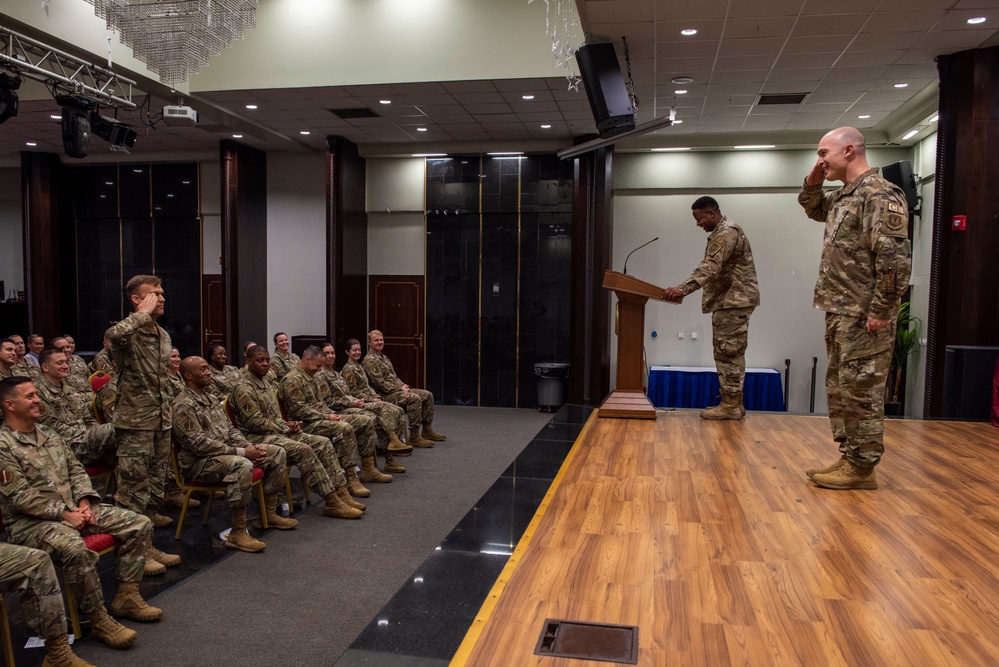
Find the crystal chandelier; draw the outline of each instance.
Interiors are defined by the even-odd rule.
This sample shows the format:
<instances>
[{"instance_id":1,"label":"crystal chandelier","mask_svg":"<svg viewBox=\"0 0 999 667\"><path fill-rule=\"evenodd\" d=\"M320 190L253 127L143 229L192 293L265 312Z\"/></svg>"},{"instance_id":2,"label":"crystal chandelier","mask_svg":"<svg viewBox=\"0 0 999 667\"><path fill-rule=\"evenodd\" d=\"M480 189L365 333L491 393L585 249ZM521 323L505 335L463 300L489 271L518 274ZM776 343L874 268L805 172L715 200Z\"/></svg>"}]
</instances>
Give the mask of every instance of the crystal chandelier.
<instances>
[{"instance_id":1,"label":"crystal chandelier","mask_svg":"<svg viewBox=\"0 0 999 667\"><path fill-rule=\"evenodd\" d=\"M246 30L254 28L258 0L86 0L95 7L96 16L104 19L109 29L117 31L122 42L132 48L135 57L146 64L167 85L188 80L189 76L208 64L211 57L216 56L238 39L242 39Z\"/></svg>"}]
</instances>

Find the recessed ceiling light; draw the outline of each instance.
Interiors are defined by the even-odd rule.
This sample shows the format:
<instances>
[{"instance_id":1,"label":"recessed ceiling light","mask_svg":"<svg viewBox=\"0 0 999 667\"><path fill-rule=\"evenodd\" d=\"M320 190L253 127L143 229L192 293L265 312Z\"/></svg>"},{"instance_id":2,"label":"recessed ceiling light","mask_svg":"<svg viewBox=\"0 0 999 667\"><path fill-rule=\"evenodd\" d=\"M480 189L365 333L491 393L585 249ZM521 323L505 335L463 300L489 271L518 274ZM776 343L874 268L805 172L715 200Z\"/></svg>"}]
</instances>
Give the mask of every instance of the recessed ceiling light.
<instances>
[{"instance_id":1,"label":"recessed ceiling light","mask_svg":"<svg viewBox=\"0 0 999 667\"><path fill-rule=\"evenodd\" d=\"M738 146L734 146L735 149L745 150L762 149L768 149L775 148L775 145L742 145Z\"/></svg>"},{"instance_id":2,"label":"recessed ceiling light","mask_svg":"<svg viewBox=\"0 0 999 667\"><path fill-rule=\"evenodd\" d=\"M300 135L310 135L311 133L311 131L305 130L301 131L300 130Z\"/></svg>"},{"instance_id":3,"label":"recessed ceiling light","mask_svg":"<svg viewBox=\"0 0 999 667\"><path fill-rule=\"evenodd\" d=\"M696 29L688 28L689 29L685 29L681 30L681 34L685 36L691 36L696 35L698 31Z\"/></svg>"},{"instance_id":4,"label":"recessed ceiling light","mask_svg":"<svg viewBox=\"0 0 999 667\"><path fill-rule=\"evenodd\" d=\"M895 89L896 88L903 88L908 87L909 84L907 83L898 83L894 84Z\"/></svg>"},{"instance_id":5,"label":"recessed ceiling light","mask_svg":"<svg viewBox=\"0 0 999 667\"><path fill-rule=\"evenodd\" d=\"M387 99L384 99L379 101L379 103L383 105L388 105L392 103L392 101Z\"/></svg>"},{"instance_id":6,"label":"recessed ceiling light","mask_svg":"<svg viewBox=\"0 0 999 667\"><path fill-rule=\"evenodd\" d=\"M967 19L967 23L973 25L980 24L986 22L987 18L985 17L975 17Z\"/></svg>"},{"instance_id":7,"label":"recessed ceiling light","mask_svg":"<svg viewBox=\"0 0 999 667\"><path fill-rule=\"evenodd\" d=\"M929 123L934 123L938 121L939 119L939 114L936 114L931 117L928 120Z\"/></svg>"},{"instance_id":8,"label":"recessed ceiling light","mask_svg":"<svg viewBox=\"0 0 999 667\"><path fill-rule=\"evenodd\" d=\"M903 141L907 140L913 137L919 133L919 129L913 129L904 135L902 138Z\"/></svg>"},{"instance_id":9,"label":"recessed ceiling light","mask_svg":"<svg viewBox=\"0 0 999 667\"><path fill-rule=\"evenodd\" d=\"M417 133L418 132L427 132L428 130L428 128L424 127L420 127L416 128Z\"/></svg>"},{"instance_id":10,"label":"recessed ceiling light","mask_svg":"<svg viewBox=\"0 0 999 667\"><path fill-rule=\"evenodd\" d=\"M692 150L688 147L670 147L666 148L654 148L650 150L653 152L668 152L687 151Z\"/></svg>"},{"instance_id":11,"label":"recessed ceiling light","mask_svg":"<svg viewBox=\"0 0 999 667\"><path fill-rule=\"evenodd\" d=\"M672 122L672 124L682 124L684 121L681 119L674 119Z\"/></svg>"},{"instance_id":12,"label":"recessed ceiling light","mask_svg":"<svg viewBox=\"0 0 999 667\"><path fill-rule=\"evenodd\" d=\"M864 114L862 115L858 115L858 119L868 119L870 118L870 114Z\"/></svg>"},{"instance_id":13,"label":"recessed ceiling light","mask_svg":"<svg viewBox=\"0 0 999 667\"><path fill-rule=\"evenodd\" d=\"M248 104L244 106L246 107L245 108L249 110L255 110L259 107L255 104Z\"/></svg>"},{"instance_id":14,"label":"recessed ceiling light","mask_svg":"<svg viewBox=\"0 0 999 667\"><path fill-rule=\"evenodd\" d=\"M676 89L678 90L674 90L674 94L681 95L686 94L689 92L685 89Z\"/></svg>"},{"instance_id":15,"label":"recessed ceiling light","mask_svg":"<svg viewBox=\"0 0 999 667\"><path fill-rule=\"evenodd\" d=\"M539 127L541 127L541 129L549 129L552 127L551 124L543 124Z\"/></svg>"},{"instance_id":16,"label":"recessed ceiling light","mask_svg":"<svg viewBox=\"0 0 999 667\"><path fill-rule=\"evenodd\" d=\"M523 155L523 151L508 151L506 152L488 152L487 155L492 156L506 156Z\"/></svg>"},{"instance_id":17,"label":"recessed ceiling light","mask_svg":"<svg viewBox=\"0 0 999 667\"><path fill-rule=\"evenodd\" d=\"M61 115L57 115L53 114L49 116L51 117L50 118L54 120L59 120L60 122L62 118Z\"/></svg>"},{"instance_id":18,"label":"recessed ceiling light","mask_svg":"<svg viewBox=\"0 0 999 667\"><path fill-rule=\"evenodd\" d=\"M38 145L37 144L36 142L35 142L30 141L26 142L26 145L30 147L34 147Z\"/></svg>"},{"instance_id":19,"label":"recessed ceiling light","mask_svg":"<svg viewBox=\"0 0 999 667\"><path fill-rule=\"evenodd\" d=\"M412 154L412 157L437 158L442 157L447 157L447 153L418 153L416 154Z\"/></svg>"},{"instance_id":20,"label":"recessed ceiling light","mask_svg":"<svg viewBox=\"0 0 999 667\"><path fill-rule=\"evenodd\" d=\"M526 94L527 95L522 95L522 99L525 100L532 100L536 97L534 95Z\"/></svg>"},{"instance_id":21,"label":"recessed ceiling light","mask_svg":"<svg viewBox=\"0 0 999 667\"><path fill-rule=\"evenodd\" d=\"M243 138L243 135L241 134L233 134L232 137L238 139Z\"/></svg>"},{"instance_id":22,"label":"recessed ceiling light","mask_svg":"<svg viewBox=\"0 0 999 667\"><path fill-rule=\"evenodd\" d=\"M694 79L691 77L676 77L671 80L672 83L676 85L687 85L693 83Z\"/></svg>"}]
</instances>

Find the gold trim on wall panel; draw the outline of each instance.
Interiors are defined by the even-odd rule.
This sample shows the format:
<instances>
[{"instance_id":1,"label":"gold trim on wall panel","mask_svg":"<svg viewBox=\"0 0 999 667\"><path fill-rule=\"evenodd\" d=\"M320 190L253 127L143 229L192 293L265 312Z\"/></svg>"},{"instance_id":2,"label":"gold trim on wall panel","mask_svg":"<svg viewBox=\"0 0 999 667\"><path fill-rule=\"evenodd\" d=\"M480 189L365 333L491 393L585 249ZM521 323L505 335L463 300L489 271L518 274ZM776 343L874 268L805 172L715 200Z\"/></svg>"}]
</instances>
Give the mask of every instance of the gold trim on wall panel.
<instances>
[{"instance_id":1,"label":"gold trim on wall panel","mask_svg":"<svg viewBox=\"0 0 999 667\"><path fill-rule=\"evenodd\" d=\"M119 269L119 283L122 295L124 292L125 283L123 273L123 229L121 216L118 218L119 234L119 251L118 255ZM122 296L119 300L119 321L125 318L124 307L124 297Z\"/></svg>"},{"instance_id":2,"label":"gold trim on wall panel","mask_svg":"<svg viewBox=\"0 0 999 667\"><path fill-rule=\"evenodd\" d=\"M482 261L483 227L482 186L483 179L481 176L484 172L484 159L480 154L479 161L479 171L480 177L478 180L479 235L478 240L479 244L478 259L478 302L477 325L477 400L476 405L481 407L481 355L482 333Z\"/></svg>"},{"instance_id":3,"label":"gold trim on wall panel","mask_svg":"<svg viewBox=\"0 0 999 667\"><path fill-rule=\"evenodd\" d=\"M523 158L518 161L518 190L517 213L517 273L515 306L516 310L515 341L515 407L519 407L520 346L521 308L522 250L522 174Z\"/></svg>"}]
</instances>

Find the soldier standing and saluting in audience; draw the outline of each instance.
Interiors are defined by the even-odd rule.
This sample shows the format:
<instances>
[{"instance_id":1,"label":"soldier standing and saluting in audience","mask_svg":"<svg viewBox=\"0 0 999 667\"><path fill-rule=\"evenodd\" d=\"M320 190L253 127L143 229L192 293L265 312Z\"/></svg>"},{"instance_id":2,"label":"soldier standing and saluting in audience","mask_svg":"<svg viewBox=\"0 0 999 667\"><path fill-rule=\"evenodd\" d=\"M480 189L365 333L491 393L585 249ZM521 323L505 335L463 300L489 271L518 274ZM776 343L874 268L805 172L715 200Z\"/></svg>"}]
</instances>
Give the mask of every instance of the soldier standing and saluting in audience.
<instances>
[{"instance_id":1,"label":"soldier standing and saluting in audience","mask_svg":"<svg viewBox=\"0 0 999 667\"><path fill-rule=\"evenodd\" d=\"M829 466L805 471L818 486L834 489L877 489L875 469L883 453L884 395L901 298L908 286L911 264L907 201L903 191L878 175L877 169L868 166L864 136L853 127L842 127L825 134L818 146L818 160L805 179L798 200L809 218L825 223L822 253L814 296L814 307L825 311L827 363L826 385L831 429L843 457ZM843 188L823 192L822 185L825 180L844 182Z\"/></svg>"}]
</instances>

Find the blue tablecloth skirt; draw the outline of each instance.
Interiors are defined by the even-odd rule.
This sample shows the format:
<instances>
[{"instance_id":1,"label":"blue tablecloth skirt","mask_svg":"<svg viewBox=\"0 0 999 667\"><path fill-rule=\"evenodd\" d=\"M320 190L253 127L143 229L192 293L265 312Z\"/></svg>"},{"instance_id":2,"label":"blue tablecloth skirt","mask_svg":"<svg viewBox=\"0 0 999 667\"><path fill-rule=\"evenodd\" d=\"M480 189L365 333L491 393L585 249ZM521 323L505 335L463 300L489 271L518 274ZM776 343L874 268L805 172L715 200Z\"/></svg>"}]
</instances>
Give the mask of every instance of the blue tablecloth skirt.
<instances>
[{"instance_id":1,"label":"blue tablecloth skirt","mask_svg":"<svg viewBox=\"0 0 999 667\"><path fill-rule=\"evenodd\" d=\"M647 395L656 407L703 408L720 403L719 382L715 368L697 367L671 367L655 366L651 368ZM744 382L743 404L749 410L784 411L784 400L780 373L773 369L747 369Z\"/></svg>"}]
</instances>

